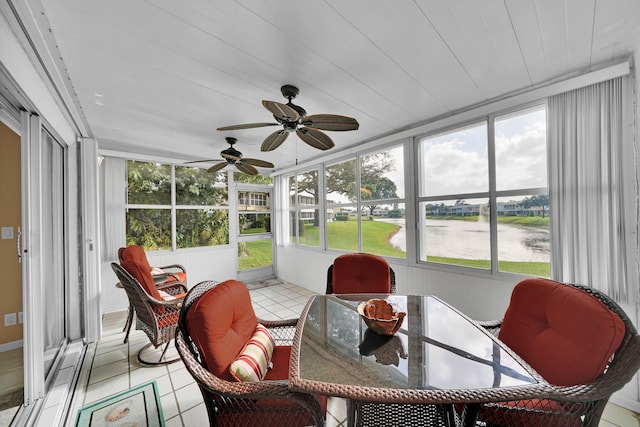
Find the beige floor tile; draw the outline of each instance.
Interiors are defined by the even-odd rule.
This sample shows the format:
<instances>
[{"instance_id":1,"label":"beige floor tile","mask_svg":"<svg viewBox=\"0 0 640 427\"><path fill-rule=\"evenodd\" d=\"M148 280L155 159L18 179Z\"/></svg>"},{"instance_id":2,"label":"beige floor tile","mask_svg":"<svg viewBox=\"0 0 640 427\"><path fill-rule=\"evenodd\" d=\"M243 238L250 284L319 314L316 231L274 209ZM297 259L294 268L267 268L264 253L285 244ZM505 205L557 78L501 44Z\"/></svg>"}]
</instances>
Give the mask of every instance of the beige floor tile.
<instances>
[{"instance_id":1,"label":"beige floor tile","mask_svg":"<svg viewBox=\"0 0 640 427\"><path fill-rule=\"evenodd\" d=\"M174 389L181 389L192 384L195 384L195 381L191 375L186 368L177 371L171 372L170 376Z\"/></svg>"},{"instance_id":2,"label":"beige floor tile","mask_svg":"<svg viewBox=\"0 0 640 427\"><path fill-rule=\"evenodd\" d=\"M165 416L165 427L184 427L181 417L178 415L168 419Z\"/></svg>"},{"instance_id":3,"label":"beige floor tile","mask_svg":"<svg viewBox=\"0 0 640 427\"><path fill-rule=\"evenodd\" d=\"M198 386L195 382L180 389L176 389L175 392L179 408L181 413L190 409L198 405L203 404L203 398Z\"/></svg>"},{"instance_id":4,"label":"beige floor tile","mask_svg":"<svg viewBox=\"0 0 640 427\"><path fill-rule=\"evenodd\" d=\"M102 353L96 355L93 360L93 369L103 366L128 359L128 348L125 346L118 346L112 351L106 351Z\"/></svg>"},{"instance_id":5,"label":"beige floor tile","mask_svg":"<svg viewBox=\"0 0 640 427\"><path fill-rule=\"evenodd\" d=\"M92 369L91 374L89 380L89 384L93 384L95 383L102 382L107 379L120 376L123 374L128 374L129 370L129 364L127 360L121 360L116 362L105 365L100 366Z\"/></svg>"},{"instance_id":6,"label":"beige floor tile","mask_svg":"<svg viewBox=\"0 0 640 427\"><path fill-rule=\"evenodd\" d=\"M183 425L191 427L208 427L209 425L208 417L206 409L203 403L186 411L181 414L182 415Z\"/></svg>"},{"instance_id":7,"label":"beige floor tile","mask_svg":"<svg viewBox=\"0 0 640 427\"><path fill-rule=\"evenodd\" d=\"M108 380L92 384L90 384L87 388L84 401L84 405L95 402L108 396L110 396L119 392L130 388L128 375L123 375L119 376L113 377Z\"/></svg>"},{"instance_id":8,"label":"beige floor tile","mask_svg":"<svg viewBox=\"0 0 640 427\"><path fill-rule=\"evenodd\" d=\"M168 371L166 366L163 365L150 367L145 366L135 369L131 369L130 374L130 378L131 388L141 384L146 383L155 379L168 376Z\"/></svg>"},{"instance_id":9,"label":"beige floor tile","mask_svg":"<svg viewBox=\"0 0 640 427\"><path fill-rule=\"evenodd\" d=\"M179 411L176 399L174 393L170 393L161 397L161 404L163 412L163 416L165 420L172 418L179 415Z\"/></svg>"}]
</instances>

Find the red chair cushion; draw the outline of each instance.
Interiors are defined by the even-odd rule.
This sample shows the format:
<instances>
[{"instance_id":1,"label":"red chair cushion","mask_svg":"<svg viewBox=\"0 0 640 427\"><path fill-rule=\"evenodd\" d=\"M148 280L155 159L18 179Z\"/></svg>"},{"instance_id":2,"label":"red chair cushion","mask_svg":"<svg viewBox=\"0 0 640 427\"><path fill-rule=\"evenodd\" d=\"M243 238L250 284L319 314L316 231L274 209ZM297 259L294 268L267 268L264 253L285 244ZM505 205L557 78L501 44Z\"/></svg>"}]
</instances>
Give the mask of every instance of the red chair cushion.
<instances>
[{"instance_id":1,"label":"red chair cushion","mask_svg":"<svg viewBox=\"0 0 640 427\"><path fill-rule=\"evenodd\" d=\"M288 380L289 368L289 364L291 352L291 346L276 346L273 353L271 358L272 368L268 370L264 380Z\"/></svg>"},{"instance_id":2,"label":"red chair cushion","mask_svg":"<svg viewBox=\"0 0 640 427\"><path fill-rule=\"evenodd\" d=\"M492 405L483 406L478 418L490 425L516 427L580 427L583 425L581 416L588 408L589 404L566 404L551 400L543 399L531 399L533 400L508 402L499 403Z\"/></svg>"},{"instance_id":3,"label":"red chair cushion","mask_svg":"<svg viewBox=\"0 0 640 427\"><path fill-rule=\"evenodd\" d=\"M499 337L505 343L529 364L550 383L564 386L591 383L605 370L608 362L621 343L625 333L625 326L621 319L601 302L587 293L562 283L546 279L525 279L516 285L512 293L510 304L505 313Z\"/></svg>"},{"instance_id":4,"label":"red chair cushion","mask_svg":"<svg viewBox=\"0 0 640 427\"><path fill-rule=\"evenodd\" d=\"M342 255L336 258L333 263L332 282L333 292L337 294L352 293L391 293L390 276L390 270L387 261L382 257L370 254L358 253Z\"/></svg>"},{"instance_id":5,"label":"red chair cushion","mask_svg":"<svg viewBox=\"0 0 640 427\"><path fill-rule=\"evenodd\" d=\"M205 365L215 376L230 381L236 381L230 373L229 366L237 357L253 334L258 322L251 303L249 291L243 283L235 280L227 280L210 289L195 302L189 309L185 318L187 329L202 356Z\"/></svg>"},{"instance_id":6,"label":"red chair cushion","mask_svg":"<svg viewBox=\"0 0 640 427\"><path fill-rule=\"evenodd\" d=\"M151 268L149 264L143 248L137 245L131 245L121 251L121 266L139 282L150 296L159 300L163 300L158 290L151 274Z\"/></svg>"},{"instance_id":7,"label":"red chair cushion","mask_svg":"<svg viewBox=\"0 0 640 427\"><path fill-rule=\"evenodd\" d=\"M183 283L186 283L186 273L182 272L171 272L173 273L169 273L167 278L167 282L179 281Z\"/></svg>"}]
</instances>

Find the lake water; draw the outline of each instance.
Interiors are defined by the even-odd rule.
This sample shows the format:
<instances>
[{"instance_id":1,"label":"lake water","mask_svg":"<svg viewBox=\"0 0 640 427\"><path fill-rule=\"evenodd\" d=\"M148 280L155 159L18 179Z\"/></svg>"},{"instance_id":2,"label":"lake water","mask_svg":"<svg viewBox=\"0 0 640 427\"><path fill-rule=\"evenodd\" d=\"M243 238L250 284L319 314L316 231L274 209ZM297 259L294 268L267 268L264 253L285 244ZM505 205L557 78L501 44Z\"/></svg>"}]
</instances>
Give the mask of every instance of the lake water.
<instances>
[{"instance_id":1,"label":"lake water","mask_svg":"<svg viewBox=\"0 0 640 427\"><path fill-rule=\"evenodd\" d=\"M490 259L490 242L489 223L485 221L437 220L429 219L425 221L426 231L427 252L429 256L437 256L470 259ZM544 229L525 228L502 224L498 224L498 260L505 261L550 262L550 250L549 231ZM393 223L401 226L401 230L392 237L391 244L401 250L406 251L406 235L404 225L404 219L376 219L376 220Z\"/></svg>"}]
</instances>

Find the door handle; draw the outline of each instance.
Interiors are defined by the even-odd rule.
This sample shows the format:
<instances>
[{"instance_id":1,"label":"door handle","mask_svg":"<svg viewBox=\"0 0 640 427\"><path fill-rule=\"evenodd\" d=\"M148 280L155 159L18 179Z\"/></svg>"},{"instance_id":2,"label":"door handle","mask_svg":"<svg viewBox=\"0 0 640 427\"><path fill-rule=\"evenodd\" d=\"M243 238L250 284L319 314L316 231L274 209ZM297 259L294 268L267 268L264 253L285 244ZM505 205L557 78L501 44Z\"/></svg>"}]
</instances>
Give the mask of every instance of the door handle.
<instances>
[{"instance_id":1,"label":"door handle","mask_svg":"<svg viewBox=\"0 0 640 427\"><path fill-rule=\"evenodd\" d=\"M21 243L21 229L19 226L17 230L16 246L18 261L20 264L22 260Z\"/></svg>"}]
</instances>

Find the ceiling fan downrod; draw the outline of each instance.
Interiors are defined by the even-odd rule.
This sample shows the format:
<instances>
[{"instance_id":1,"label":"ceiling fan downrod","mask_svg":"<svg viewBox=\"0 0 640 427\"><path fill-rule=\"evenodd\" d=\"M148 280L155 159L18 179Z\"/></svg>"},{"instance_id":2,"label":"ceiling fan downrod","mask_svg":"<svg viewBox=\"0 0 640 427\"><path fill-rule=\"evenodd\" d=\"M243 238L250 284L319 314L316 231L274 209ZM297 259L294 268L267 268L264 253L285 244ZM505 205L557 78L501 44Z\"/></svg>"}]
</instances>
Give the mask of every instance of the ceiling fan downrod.
<instances>
[{"instance_id":1,"label":"ceiling fan downrod","mask_svg":"<svg viewBox=\"0 0 640 427\"><path fill-rule=\"evenodd\" d=\"M305 109L299 106L292 103L291 100L295 98L299 93L299 89L295 86L286 84L281 87L281 92L284 97L288 99L287 105L295 110L302 117L306 116L307 114ZM296 129L288 130L290 132Z\"/></svg>"}]
</instances>

